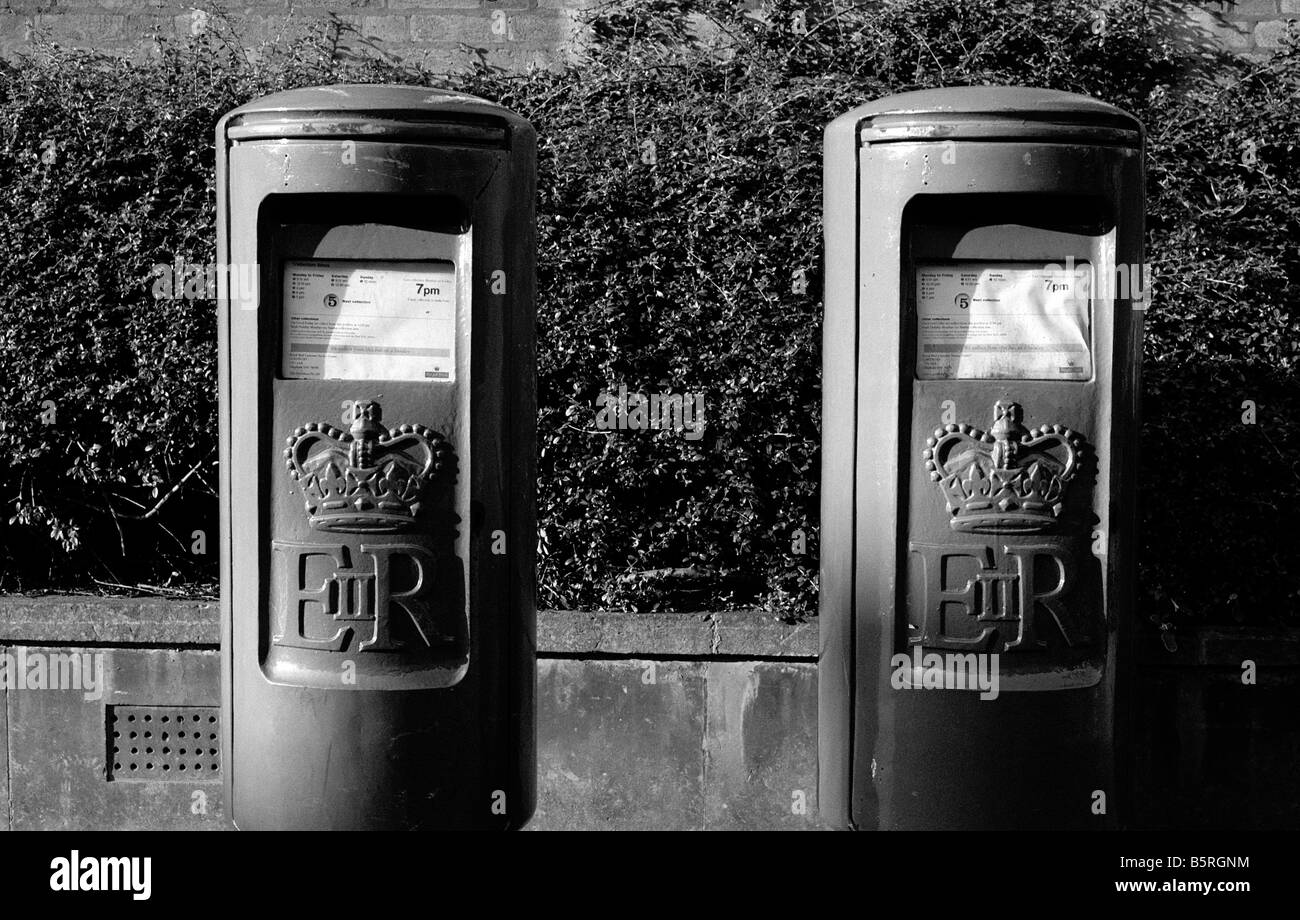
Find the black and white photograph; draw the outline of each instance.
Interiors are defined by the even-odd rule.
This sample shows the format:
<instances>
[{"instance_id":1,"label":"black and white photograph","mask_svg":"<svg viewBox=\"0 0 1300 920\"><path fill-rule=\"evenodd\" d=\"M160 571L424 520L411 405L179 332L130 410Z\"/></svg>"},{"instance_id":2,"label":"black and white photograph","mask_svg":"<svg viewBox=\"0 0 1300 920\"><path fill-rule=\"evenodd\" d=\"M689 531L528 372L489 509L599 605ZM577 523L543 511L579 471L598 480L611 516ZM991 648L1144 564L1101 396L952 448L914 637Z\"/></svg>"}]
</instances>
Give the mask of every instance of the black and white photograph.
<instances>
[{"instance_id":1,"label":"black and white photograph","mask_svg":"<svg viewBox=\"0 0 1300 920\"><path fill-rule=\"evenodd\" d=\"M315 904L277 882L347 858L446 878L443 849L470 831L918 831L825 839L811 859L867 859L877 880L930 877L1108 903L1244 906L1252 893L1286 891L1272 876L1300 814L1300 0L60 0L4 0L0 34L0 829L41 834L1 837L17 893L62 905L187 904L228 859L275 866L265 885L299 910ZM527 834L487 850L559 879L534 861L558 850ZM445 838L335 837L333 832L452 832Z\"/></svg>"}]
</instances>

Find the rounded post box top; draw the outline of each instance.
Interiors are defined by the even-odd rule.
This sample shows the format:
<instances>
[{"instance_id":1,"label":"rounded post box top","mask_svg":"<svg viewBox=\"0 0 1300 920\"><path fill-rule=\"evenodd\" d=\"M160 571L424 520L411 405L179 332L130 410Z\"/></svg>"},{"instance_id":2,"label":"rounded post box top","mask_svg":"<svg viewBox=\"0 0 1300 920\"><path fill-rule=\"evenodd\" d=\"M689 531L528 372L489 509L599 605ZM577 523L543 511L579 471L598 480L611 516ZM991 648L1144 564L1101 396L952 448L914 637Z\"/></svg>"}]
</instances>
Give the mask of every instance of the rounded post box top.
<instances>
[{"instance_id":1,"label":"rounded post box top","mask_svg":"<svg viewBox=\"0 0 1300 920\"><path fill-rule=\"evenodd\" d=\"M302 137L325 138L439 134L428 129L431 124L458 124L490 131L493 126L503 141L507 134L533 131L529 122L508 109L472 95L431 87L385 84L344 84L287 90L255 99L225 114L219 129L233 141L273 137Z\"/></svg>"},{"instance_id":2,"label":"rounded post box top","mask_svg":"<svg viewBox=\"0 0 1300 920\"><path fill-rule=\"evenodd\" d=\"M1143 126L1134 116L1117 107L1085 95L1041 88L1014 86L969 86L915 91L893 95L861 105L834 120L827 131L862 126L864 143L927 139L994 139L1035 138L1050 134L1068 135L1075 140L1139 145Z\"/></svg>"}]
</instances>

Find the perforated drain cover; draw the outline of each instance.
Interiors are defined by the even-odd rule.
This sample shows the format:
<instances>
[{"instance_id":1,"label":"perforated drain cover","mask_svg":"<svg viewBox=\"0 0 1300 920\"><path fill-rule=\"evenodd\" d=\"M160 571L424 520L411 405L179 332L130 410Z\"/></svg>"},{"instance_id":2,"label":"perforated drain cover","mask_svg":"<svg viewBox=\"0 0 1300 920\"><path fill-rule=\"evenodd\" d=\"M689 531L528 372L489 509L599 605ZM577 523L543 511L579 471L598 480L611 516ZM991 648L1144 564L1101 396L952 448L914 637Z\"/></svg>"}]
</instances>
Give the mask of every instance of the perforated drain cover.
<instances>
[{"instance_id":1,"label":"perforated drain cover","mask_svg":"<svg viewBox=\"0 0 1300 920\"><path fill-rule=\"evenodd\" d=\"M115 706L108 706L107 716L108 780L113 781L171 781L190 782L216 779L219 775L219 711L217 707L199 706Z\"/></svg>"}]
</instances>

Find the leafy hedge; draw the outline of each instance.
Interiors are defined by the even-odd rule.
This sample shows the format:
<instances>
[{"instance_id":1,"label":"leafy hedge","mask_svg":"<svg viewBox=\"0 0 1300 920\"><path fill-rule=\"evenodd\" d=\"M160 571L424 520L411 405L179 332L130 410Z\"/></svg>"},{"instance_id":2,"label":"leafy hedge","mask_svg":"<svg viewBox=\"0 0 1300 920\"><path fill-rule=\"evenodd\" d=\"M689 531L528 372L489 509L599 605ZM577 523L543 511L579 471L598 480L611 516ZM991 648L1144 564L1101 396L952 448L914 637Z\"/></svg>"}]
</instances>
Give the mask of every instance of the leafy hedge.
<instances>
[{"instance_id":1,"label":"leafy hedge","mask_svg":"<svg viewBox=\"0 0 1300 920\"><path fill-rule=\"evenodd\" d=\"M1297 516L1297 324L1300 53L1293 45L1263 64L1211 54L1179 31L1171 6L1125 0L1114 3L918 0L849 6L778 0L758 16L727 0L647 0L600 4L588 19L581 60L549 70L509 73L480 64L450 77L389 60L335 23L247 60L228 25L174 44L141 63L54 49L0 67L0 136L5 194L0 202L0 420L3 588L100 582L211 588L215 554L193 554L193 531L214 532L213 304L150 296L154 263L213 261L211 129L225 109L286 86L348 81L443 83L499 101L531 119L539 129L540 576L543 605L635 609L763 604L791 616L815 610L820 353L820 134L829 119L870 98L915 88L965 84L1033 84L1091 94L1134 111L1150 128L1148 250L1158 275L1148 321L1142 484L1144 609L1152 618L1297 619L1300 561L1279 537ZM596 424L602 392L703 393L707 424L699 441L671 431L600 431ZM1259 424L1242 424L1243 401L1254 400ZM808 552L791 551L802 531Z\"/></svg>"}]
</instances>

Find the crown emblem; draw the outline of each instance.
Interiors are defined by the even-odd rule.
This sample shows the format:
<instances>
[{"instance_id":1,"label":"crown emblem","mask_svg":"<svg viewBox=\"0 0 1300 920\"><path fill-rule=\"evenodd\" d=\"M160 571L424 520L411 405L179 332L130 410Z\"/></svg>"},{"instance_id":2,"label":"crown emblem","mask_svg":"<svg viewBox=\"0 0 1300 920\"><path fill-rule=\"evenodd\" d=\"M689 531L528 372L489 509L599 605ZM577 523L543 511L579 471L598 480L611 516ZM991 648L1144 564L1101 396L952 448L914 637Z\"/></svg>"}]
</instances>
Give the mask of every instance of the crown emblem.
<instances>
[{"instance_id":1,"label":"crown emblem","mask_svg":"<svg viewBox=\"0 0 1300 920\"><path fill-rule=\"evenodd\" d=\"M405 424L389 431L381 425L382 411L379 402L360 400L353 402L353 420L347 433L322 422L298 427L288 439L283 453L289 475L301 488L310 526L318 530L363 533L398 532L415 522L424 488L433 477L454 466L455 456L443 436L423 426Z\"/></svg>"},{"instance_id":2,"label":"crown emblem","mask_svg":"<svg viewBox=\"0 0 1300 920\"><path fill-rule=\"evenodd\" d=\"M933 432L922 455L931 480L938 484L951 517L949 524L954 531L984 533L1030 533L1048 530L1056 524L1062 508L1065 492L1085 453L1081 436L1059 424L1028 430L1022 424L1022 407L1014 402L996 402L993 426L988 432L966 425L950 424Z\"/></svg>"}]
</instances>

